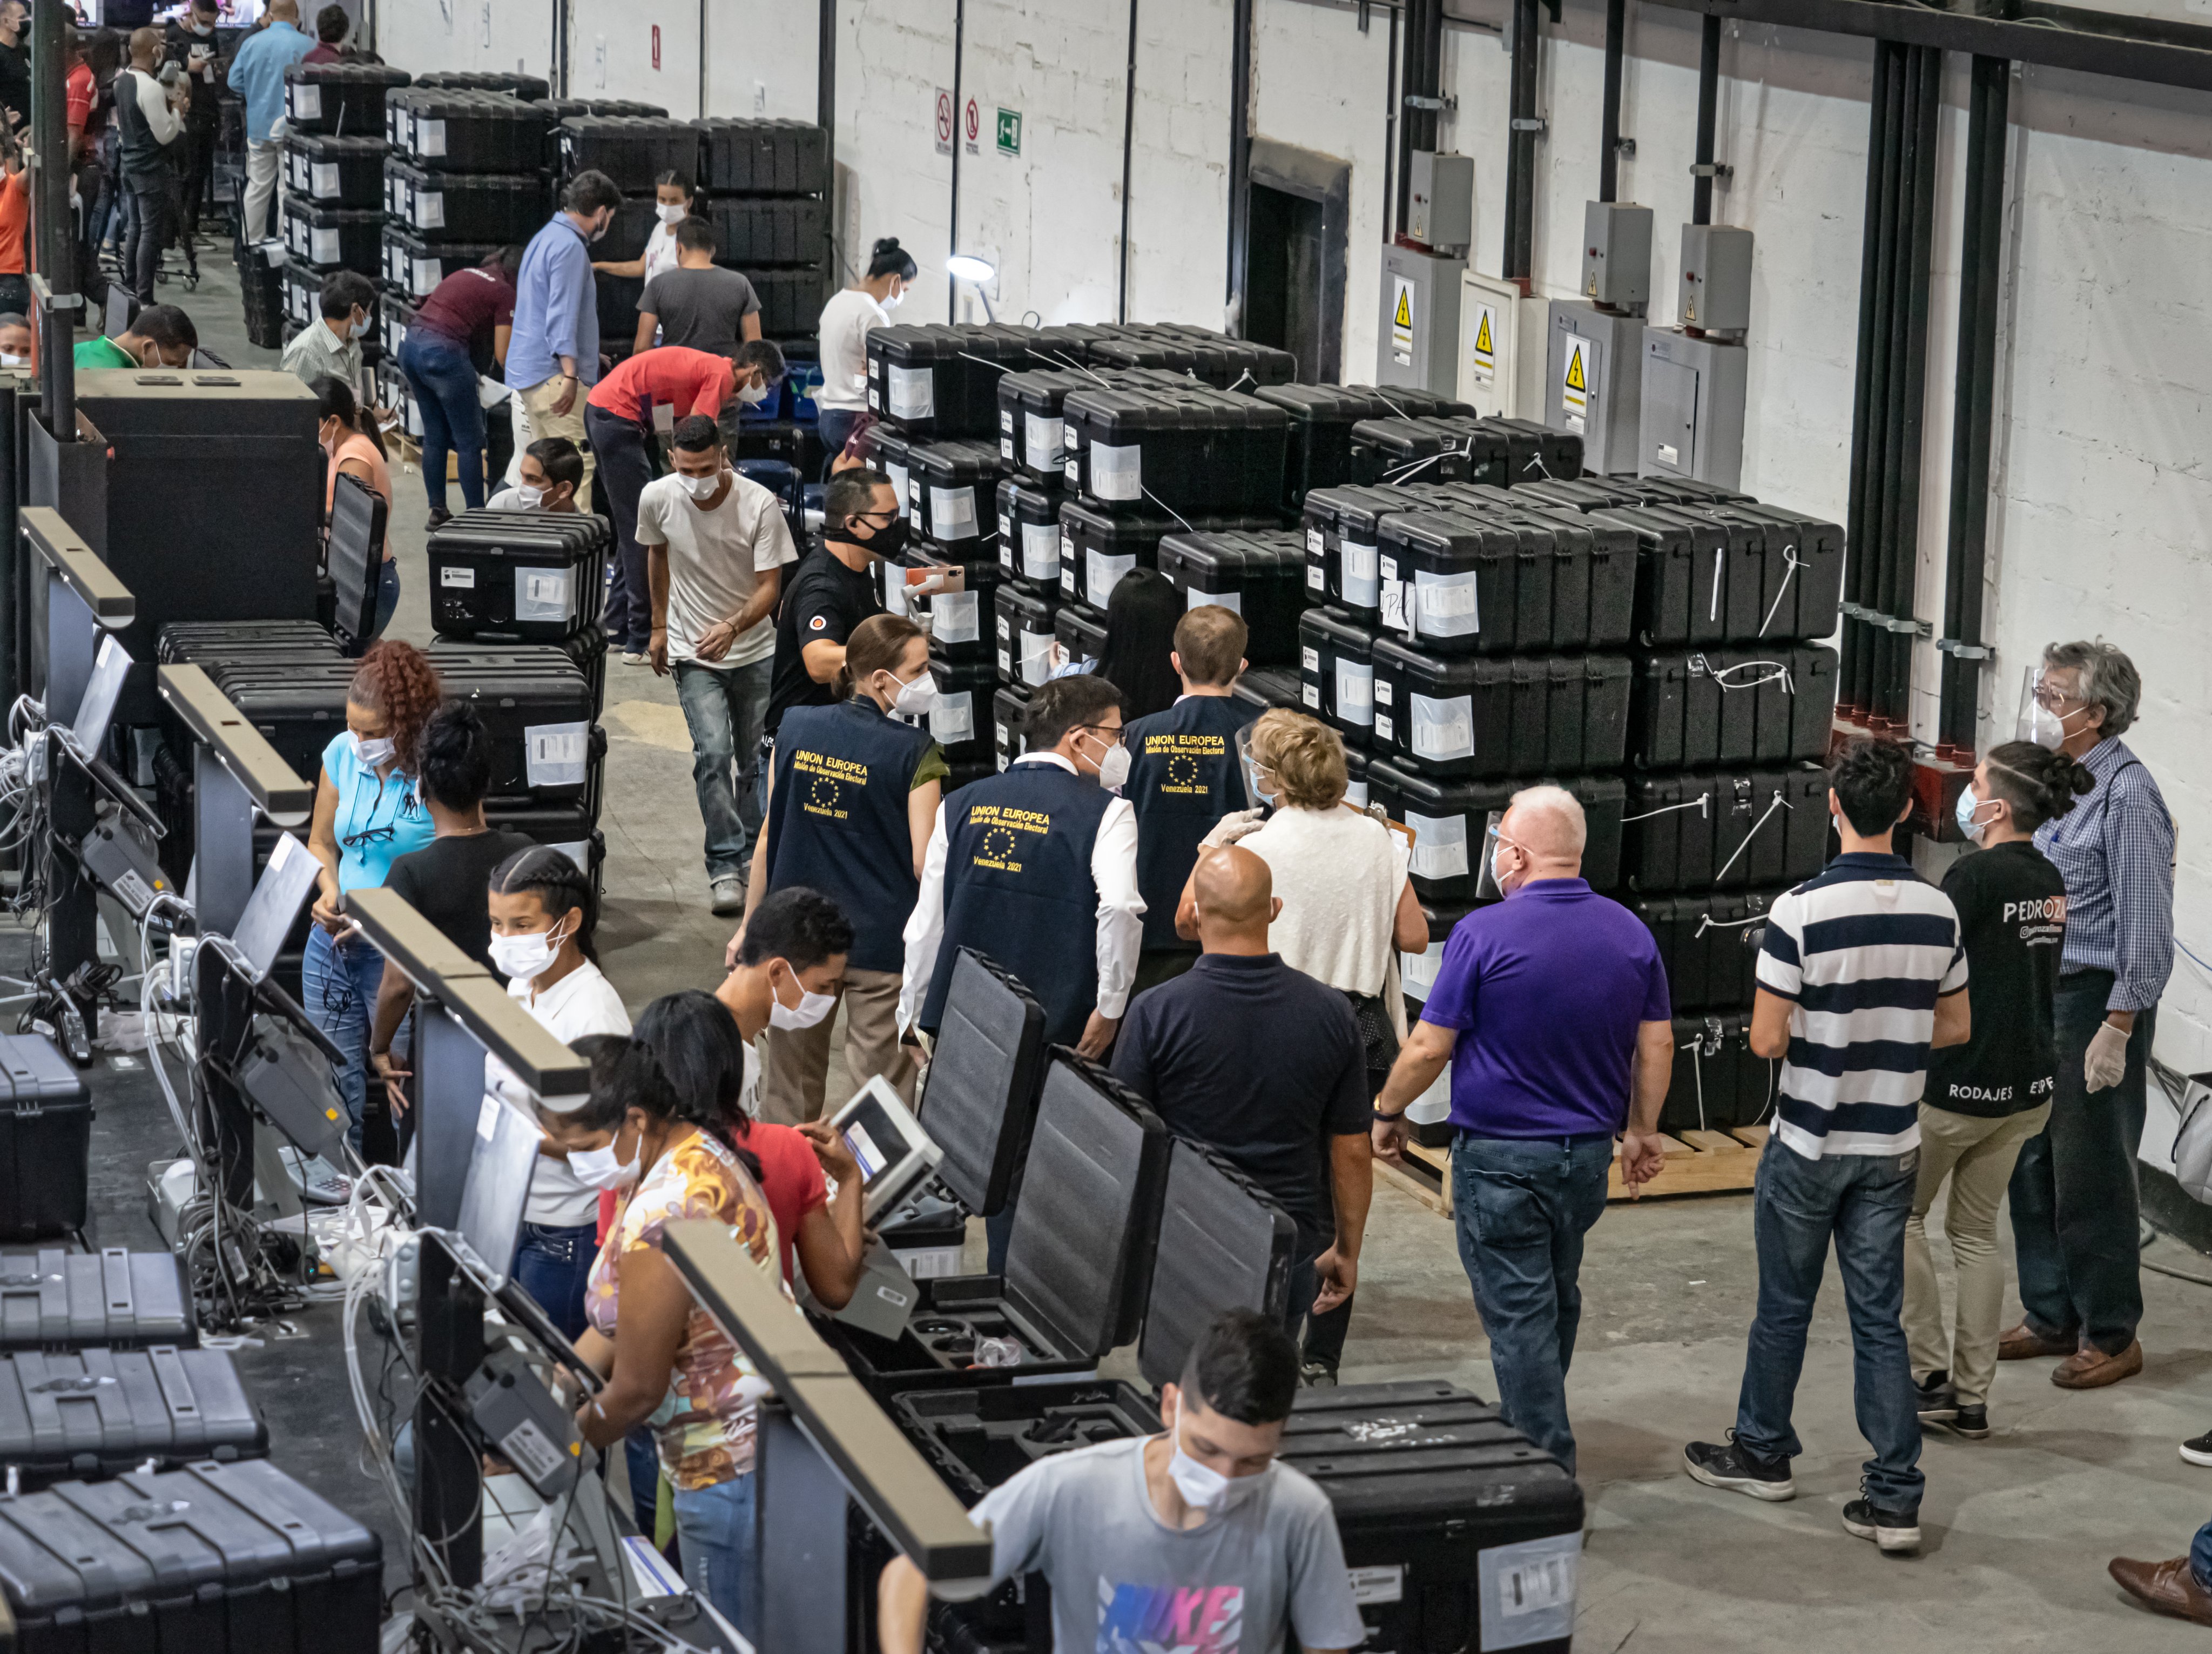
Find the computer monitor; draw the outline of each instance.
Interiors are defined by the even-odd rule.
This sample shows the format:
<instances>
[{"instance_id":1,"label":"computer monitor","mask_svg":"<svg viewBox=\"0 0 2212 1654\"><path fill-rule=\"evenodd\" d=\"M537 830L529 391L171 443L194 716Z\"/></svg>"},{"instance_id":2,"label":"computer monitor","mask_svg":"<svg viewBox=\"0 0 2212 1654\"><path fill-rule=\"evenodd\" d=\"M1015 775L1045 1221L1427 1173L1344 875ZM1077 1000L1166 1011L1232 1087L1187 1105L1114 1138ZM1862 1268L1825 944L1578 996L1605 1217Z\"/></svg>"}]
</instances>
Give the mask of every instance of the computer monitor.
<instances>
[{"instance_id":1,"label":"computer monitor","mask_svg":"<svg viewBox=\"0 0 2212 1654\"><path fill-rule=\"evenodd\" d=\"M880 1075L872 1077L831 1119L858 1164L864 1181L863 1221L872 1221L902 1199L933 1172L943 1154L893 1089Z\"/></svg>"},{"instance_id":2,"label":"computer monitor","mask_svg":"<svg viewBox=\"0 0 2212 1654\"><path fill-rule=\"evenodd\" d=\"M295 835L283 831L279 836L268 865L257 883L237 923L233 939L258 976L265 976L275 963L297 918L300 908L314 887L320 863Z\"/></svg>"},{"instance_id":3,"label":"computer monitor","mask_svg":"<svg viewBox=\"0 0 2212 1654\"><path fill-rule=\"evenodd\" d=\"M79 750L88 757L97 757L101 751L133 661L114 633L103 634L93 669L74 716L70 732Z\"/></svg>"},{"instance_id":4,"label":"computer monitor","mask_svg":"<svg viewBox=\"0 0 2212 1654\"><path fill-rule=\"evenodd\" d=\"M531 1182L544 1134L535 1119L488 1092L482 1099L470 1164L464 1182L459 1228L461 1237L490 1270L503 1277L510 1269L519 1237Z\"/></svg>"}]
</instances>

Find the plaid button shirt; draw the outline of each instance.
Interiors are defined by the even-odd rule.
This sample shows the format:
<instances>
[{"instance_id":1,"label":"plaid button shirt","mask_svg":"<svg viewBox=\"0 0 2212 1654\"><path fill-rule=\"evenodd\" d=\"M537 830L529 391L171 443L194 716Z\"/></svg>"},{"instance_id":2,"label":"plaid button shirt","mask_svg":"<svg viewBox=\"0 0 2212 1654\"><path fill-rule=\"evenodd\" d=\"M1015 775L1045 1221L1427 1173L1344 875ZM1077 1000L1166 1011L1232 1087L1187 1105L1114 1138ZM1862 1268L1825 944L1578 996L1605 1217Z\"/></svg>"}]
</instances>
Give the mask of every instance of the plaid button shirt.
<instances>
[{"instance_id":1,"label":"plaid button shirt","mask_svg":"<svg viewBox=\"0 0 2212 1654\"><path fill-rule=\"evenodd\" d=\"M2096 788L2068 814L2038 829L2034 841L2065 879L2068 903L2063 970L2105 970L2116 976L2107 1009L2137 1012L2157 1004L2171 970L2174 952L2172 919L2175 829L2151 772L2116 736L2100 743L2081 759L2097 779Z\"/></svg>"}]
</instances>

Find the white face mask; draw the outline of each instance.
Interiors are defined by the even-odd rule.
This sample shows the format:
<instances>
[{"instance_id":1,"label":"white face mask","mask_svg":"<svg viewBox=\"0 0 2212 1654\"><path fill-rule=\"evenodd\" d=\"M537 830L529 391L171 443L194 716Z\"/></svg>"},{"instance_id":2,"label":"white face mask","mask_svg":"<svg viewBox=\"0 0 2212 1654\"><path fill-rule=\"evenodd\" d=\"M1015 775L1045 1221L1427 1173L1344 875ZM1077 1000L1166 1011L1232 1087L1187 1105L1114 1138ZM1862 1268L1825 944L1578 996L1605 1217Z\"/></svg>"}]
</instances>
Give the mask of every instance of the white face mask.
<instances>
[{"instance_id":1,"label":"white face mask","mask_svg":"<svg viewBox=\"0 0 2212 1654\"><path fill-rule=\"evenodd\" d=\"M612 1142L599 1148L568 1152L566 1157L571 1172L582 1183L592 1189L617 1193L635 1183L641 1173L638 1151L635 1150L629 1161L623 1162L617 1159Z\"/></svg>"},{"instance_id":2,"label":"white face mask","mask_svg":"<svg viewBox=\"0 0 2212 1654\"><path fill-rule=\"evenodd\" d=\"M380 769L393 761L396 757L396 742L389 738L364 739L356 735L354 739L357 759L363 766L371 769Z\"/></svg>"},{"instance_id":3,"label":"white face mask","mask_svg":"<svg viewBox=\"0 0 2212 1654\"><path fill-rule=\"evenodd\" d=\"M679 473L683 487L692 499L703 502L713 496L721 485L721 473L718 472L712 477L702 477Z\"/></svg>"},{"instance_id":4,"label":"white face mask","mask_svg":"<svg viewBox=\"0 0 2212 1654\"><path fill-rule=\"evenodd\" d=\"M1184 1450L1180 1433L1180 1397L1173 1431L1168 1475L1186 1504L1212 1516L1250 1499L1269 1481L1274 1467L1272 1463L1263 1471L1248 1477L1229 1477L1190 1456Z\"/></svg>"},{"instance_id":5,"label":"white face mask","mask_svg":"<svg viewBox=\"0 0 2212 1654\"><path fill-rule=\"evenodd\" d=\"M938 700L938 693L933 677L925 666L921 673L910 682L900 683L894 675L891 681L897 685L892 698L892 710L906 716L919 717L933 710Z\"/></svg>"},{"instance_id":6,"label":"white face mask","mask_svg":"<svg viewBox=\"0 0 2212 1654\"><path fill-rule=\"evenodd\" d=\"M565 938L556 932L492 935L489 950L495 969L511 980L532 981L544 973L554 961Z\"/></svg>"},{"instance_id":7,"label":"white face mask","mask_svg":"<svg viewBox=\"0 0 2212 1654\"><path fill-rule=\"evenodd\" d=\"M901 288L887 293L879 301L880 307L887 313L896 310L902 301L905 295L904 289Z\"/></svg>"},{"instance_id":8,"label":"white face mask","mask_svg":"<svg viewBox=\"0 0 2212 1654\"><path fill-rule=\"evenodd\" d=\"M836 995L808 992L801 986L799 1004L795 1007L787 1007L781 1001L771 982L771 1003L770 1026L789 1031L796 1031L817 1026L830 1014L836 1003Z\"/></svg>"},{"instance_id":9,"label":"white face mask","mask_svg":"<svg viewBox=\"0 0 2212 1654\"><path fill-rule=\"evenodd\" d=\"M543 507L544 501L544 490L526 483L518 484L517 492L521 507L526 510L537 510Z\"/></svg>"},{"instance_id":10,"label":"white face mask","mask_svg":"<svg viewBox=\"0 0 2212 1654\"><path fill-rule=\"evenodd\" d=\"M1506 882L1509 876L1503 867L1501 858L1506 844L1502 839L1492 849L1491 856L1491 875L1501 897L1511 894L1511 889Z\"/></svg>"},{"instance_id":11,"label":"white face mask","mask_svg":"<svg viewBox=\"0 0 2212 1654\"><path fill-rule=\"evenodd\" d=\"M0 367L27 367L30 364L28 356L0 352Z\"/></svg>"},{"instance_id":12,"label":"white face mask","mask_svg":"<svg viewBox=\"0 0 2212 1654\"><path fill-rule=\"evenodd\" d=\"M742 387L738 392L738 399L744 405L750 407L758 406L767 400L769 392L766 386L756 384Z\"/></svg>"},{"instance_id":13,"label":"white face mask","mask_svg":"<svg viewBox=\"0 0 2212 1654\"><path fill-rule=\"evenodd\" d=\"M680 204L657 204L656 210L659 222L664 225L672 227L682 222L688 215L686 207Z\"/></svg>"},{"instance_id":14,"label":"white face mask","mask_svg":"<svg viewBox=\"0 0 2212 1654\"><path fill-rule=\"evenodd\" d=\"M1108 749L1098 761L1098 783L1108 791L1116 790L1125 785L1128 778L1131 766L1131 756L1125 745L1116 744ZM1086 730L1085 738L1103 745L1103 739Z\"/></svg>"}]
</instances>

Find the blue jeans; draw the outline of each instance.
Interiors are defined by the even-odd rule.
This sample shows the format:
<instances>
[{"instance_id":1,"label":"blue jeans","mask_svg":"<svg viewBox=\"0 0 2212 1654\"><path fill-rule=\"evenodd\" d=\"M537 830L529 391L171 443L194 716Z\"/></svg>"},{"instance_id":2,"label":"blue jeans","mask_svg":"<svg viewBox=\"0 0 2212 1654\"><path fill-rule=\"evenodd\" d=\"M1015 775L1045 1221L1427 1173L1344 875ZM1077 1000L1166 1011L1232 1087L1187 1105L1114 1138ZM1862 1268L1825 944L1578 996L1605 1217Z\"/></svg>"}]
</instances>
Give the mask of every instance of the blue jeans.
<instances>
[{"instance_id":1,"label":"blue jeans","mask_svg":"<svg viewBox=\"0 0 2212 1654\"><path fill-rule=\"evenodd\" d=\"M657 1513L657 1491L659 1466L656 1438L649 1426L641 1426L634 1427L624 1438L623 1449L631 1491L633 1518L641 1534L650 1543L654 1538Z\"/></svg>"},{"instance_id":2,"label":"blue jeans","mask_svg":"<svg viewBox=\"0 0 2212 1654\"><path fill-rule=\"evenodd\" d=\"M861 410L853 410L823 409L817 417L817 434L825 451L822 481L827 480L836 462L861 417Z\"/></svg>"},{"instance_id":3,"label":"blue jeans","mask_svg":"<svg viewBox=\"0 0 2212 1654\"><path fill-rule=\"evenodd\" d=\"M596 1255L596 1223L571 1227L546 1226L525 1222L511 1271L515 1280L544 1310L555 1325L573 1342L586 1328L585 1296L589 1276Z\"/></svg>"},{"instance_id":4,"label":"blue jeans","mask_svg":"<svg viewBox=\"0 0 2212 1654\"><path fill-rule=\"evenodd\" d=\"M2044 1338L2069 1341L2080 1337L2110 1355L2124 1353L2134 1340L2142 1313L2136 1156L2146 1118L2146 1067L2155 1030L2155 1009L2139 1012L2127 1047L2125 1074L2118 1085L2093 1093L2086 1091L2083 1054L2105 1016L2114 979L2109 971L2087 970L2062 976L2053 1001L2057 1078L2045 1131L2024 1143L2009 1185L2020 1288L2027 1326Z\"/></svg>"},{"instance_id":5,"label":"blue jeans","mask_svg":"<svg viewBox=\"0 0 2212 1654\"><path fill-rule=\"evenodd\" d=\"M1765 1456L1795 1456L1802 1450L1790 1422L1794 1393L1802 1367L1808 1329L1832 1235L1853 1336L1855 1414L1861 1431L1875 1454L1864 1466L1866 1494L1878 1507L1917 1511L1925 1479L1917 1469L1923 1436L1902 1318L1904 1237L1917 1183L1917 1150L1897 1156L1831 1155L1814 1162L1786 1147L1778 1135L1771 1138L1756 1175L1754 1229L1759 1282L1756 1317L1750 1333L1735 1430L1737 1443Z\"/></svg>"},{"instance_id":6,"label":"blue jeans","mask_svg":"<svg viewBox=\"0 0 2212 1654\"><path fill-rule=\"evenodd\" d=\"M367 1092L368 1041L374 1007L382 977L384 960L378 950L357 936L340 944L319 925L311 929L302 962L302 1000L310 1021L338 1048L343 1059L335 1072L339 1092L349 1120L348 1140L357 1152L362 1148L362 1128Z\"/></svg>"},{"instance_id":7,"label":"blue jeans","mask_svg":"<svg viewBox=\"0 0 2212 1654\"><path fill-rule=\"evenodd\" d=\"M744 666L720 669L688 661L676 663L672 669L694 748L694 782L705 831L704 854L709 879L747 877L753 843L763 820L757 782L760 763L760 740L771 687L774 660L765 659Z\"/></svg>"},{"instance_id":8,"label":"blue jeans","mask_svg":"<svg viewBox=\"0 0 2212 1654\"><path fill-rule=\"evenodd\" d=\"M2189 1552L2191 1569L2200 1588L2212 1591L2212 1522L2208 1522L2194 1536Z\"/></svg>"},{"instance_id":9,"label":"blue jeans","mask_svg":"<svg viewBox=\"0 0 2212 1654\"><path fill-rule=\"evenodd\" d=\"M1603 1212L1613 1146L1610 1134L1536 1139L1484 1138L1462 1131L1451 1158L1457 1244L1487 1336L1503 1417L1573 1472L1577 1450L1567 1417L1564 1382L1574 1350L1581 1309L1578 1274L1584 1236Z\"/></svg>"},{"instance_id":10,"label":"blue jeans","mask_svg":"<svg viewBox=\"0 0 2212 1654\"><path fill-rule=\"evenodd\" d=\"M437 334L413 328L408 333L399 352L399 366L412 391L422 426L422 467L429 504L434 510L447 508L447 453L457 453L459 486L465 503L471 509L484 505L484 456L487 437L484 413L479 398L479 376L465 348Z\"/></svg>"},{"instance_id":11,"label":"blue jeans","mask_svg":"<svg viewBox=\"0 0 2212 1654\"><path fill-rule=\"evenodd\" d=\"M674 1489L672 1501L684 1578L694 1593L705 1599L749 1640L757 1638L759 1588L756 1536L756 1477L749 1472L702 1489Z\"/></svg>"}]
</instances>

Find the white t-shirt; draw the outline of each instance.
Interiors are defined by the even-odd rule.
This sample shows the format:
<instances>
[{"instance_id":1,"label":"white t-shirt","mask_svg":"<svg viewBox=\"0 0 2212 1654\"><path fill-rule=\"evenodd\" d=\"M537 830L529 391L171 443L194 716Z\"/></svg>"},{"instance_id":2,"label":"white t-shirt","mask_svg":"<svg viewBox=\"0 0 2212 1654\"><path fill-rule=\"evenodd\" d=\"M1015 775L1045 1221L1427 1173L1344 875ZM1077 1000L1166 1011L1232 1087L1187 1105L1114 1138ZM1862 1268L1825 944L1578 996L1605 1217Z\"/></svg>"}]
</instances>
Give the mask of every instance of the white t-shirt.
<instances>
[{"instance_id":1,"label":"white t-shirt","mask_svg":"<svg viewBox=\"0 0 2212 1654\"><path fill-rule=\"evenodd\" d=\"M1409 857L1402 838L1370 817L1342 806L1324 811L1295 807L1279 808L1260 830L1238 842L1268 863L1283 909L1269 929L1269 942L1286 964L1340 991L1375 996L1382 992L1393 946L1394 920L1401 891L1407 879Z\"/></svg>"},{"instance_id":2,"label":"white t-shirt","mask_svg":"<svg viewBox=\"0 0 2212 1654\"><path fill-rule=\"evenodd\" d=\"M708 510L692 499L677 474L648 483L638 497L635 539L641 547L666 545L669 563L668 657L672 663L695 660L698 641L709 627L738 616L755 593L759 573L796 561L797 555L779 497L768 489L732 472L732 484L719 505ZM735 640L720 660L696 663L718 669L736 667L769 659L775 648L773 615L764 616Z\"/></svg>"},{"instance_id":3,"label":"white t-shirt","mask_svg":"<svg viewBox=\"0 0 2212 1654\"><path fill-rule=\"evenodd\" d=\"M890 322L884 308L866 290L855 288L840 291L825 305L818 322L819 347L823 382L815 398L817 407L859 412L866 407L866 337L870 331Z\"/></svg>"},{"instance_id":4,"label":"white t-shirt","mask_svg":"<svg viewBox=\"0 0 2212 1654\"><path fill-rule=\"evenodd\" d=\"M532 998L530 982L518 978L508 982L508 993L565 1044L594 1034L629 1035L633 1025L618 994L599 968L587 961ZM550 1227L578 1227L597 1222L598 1191L579 1180L564 1159L541 1154L534 1166L525 1216L526 1223ZM497 1058L487 1055L487 1085L506 1096L520 1082Z\"/></svg>"},{"instance_id":5,"label":"white t-shirt","mask_svg":"<svg viewBox=\"0 0 2212 1654\"><path fill-rule=\"evenodd\" d=\"M664 271L677 268L678 252L672 226L657 222L648 239L643 255L643 279L647 283Z\"/></svg>"}]
</instances>

